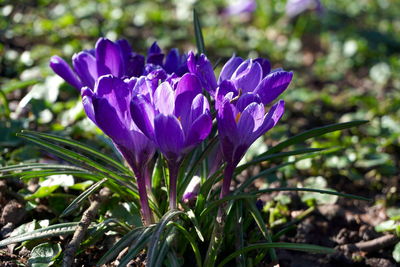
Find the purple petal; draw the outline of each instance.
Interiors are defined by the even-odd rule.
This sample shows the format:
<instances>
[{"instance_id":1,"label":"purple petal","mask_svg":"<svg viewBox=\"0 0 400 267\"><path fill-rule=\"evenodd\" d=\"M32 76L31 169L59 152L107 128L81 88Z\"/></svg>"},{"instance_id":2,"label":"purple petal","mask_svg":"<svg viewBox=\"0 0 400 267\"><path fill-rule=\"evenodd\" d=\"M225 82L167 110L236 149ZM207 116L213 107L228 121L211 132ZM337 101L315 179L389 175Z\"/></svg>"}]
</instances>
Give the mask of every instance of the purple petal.
<instances>
[{"instance_id":1,"label":"purple petal","mask_svg":"<svg viewBox=\"0 0 400 267\"><path fill-rule=\"evenodd\" d=\"M84 85L89 87L90 88L94 88L94 86L95 82L98 77L96 59L93 55L88 52L84 51L81 52L77 54L76 55L75 53L72 59L73 61L73 65L76 72Z\"/></svg>"},{"instance_id":2,"label":"purple petal","mask_svg":"<svg viewBox=\"0 0 400 267\"><path fill-rule=\"evenodd\" d=\"M116 143L120 145L128 145L130 141L128 127L125 123L127 122L121 120L114 107L109 103L107 99L103 98L93 98L93 103L95 118L96 123L99 128L106 134Z\"/></svg>"},{"instance_id":3,"label":"purple petal","mask_svg":"<svg viewBox=\"0 0 400 267\"><path fill-rule=\"evenodd\" d=\"M258 86L254 92L259 95L264 105L268 104L275 100L288 86L292 80L293 74L292 72L281 71L277 71L271 73L264 78Z\"/></svg>"},{"instance_id":4,"label":"purple petal","mask_svg":"<svg viewBox=\"0 0 400 267\"><path fill-rule=\"evenodd\" d=\"M219 110L224 100L228 94L232 95L232 97L236 97L238 94L238 93L235 86L232 81L228 80L224 80L217 89L214 98L215 96L215 106L216 110Z\"/></svg>"},{"instance_id":5,"label":"purple petal","mask_svg":"<svg viewBox=\"0 0 400 267\"><path fill-rule=\"evenodd\" d=\"M284 107L285 103L282 99L275 104L265 116L263 124L258 129L255 134L255 136L261 136L275 126L279 121L283 115L284 113Z\"/></svg>"},{"instance_id":6,"label":"purple petal","mask_svg":"<svg viewBox=\"0 0 400 267\"><path fill-rule=\"evenodd\" d=\"M204 114L208 113L210 109L209 104L206 97L204 95L200 94L198 94L193 100L191 107L191 121L193 121L195 120L203 114Z\"/></svg>"},{"instance_id":7,"label":"purple petal","mask_svg":"<svg viewBox=\"0 0 400 267\"><path fill-rule=\"evenodd\" d=\"M188 132L185 144L185 149L189 149L195 146L204 140L209 134L211 130L212 126L212 120L210 115L207 111L207 113L203 114L194 121Z\"/></svg>"},{"instance_id":8,"label":"purple petal","mask_svg":"<svg viewBox=\"0 0 400 267\"><path fill-rule=\"evenodd\" d=\"M249 147L252 143L254 141L253 138L258 138L259 136L255 137L255 133L258 128L263 124L264 120L264 108L263 104L252 103L247 106L241 114L237 126L240 137L238 141L239 144L245 144Z\"/></svg>"},{"instance_id":9,"label":"purple petal","mask_svg":"<svg viewBox=\"0 0 400 267\"><path fill-rule=\"evenodd\" d=\"M196 95L193 91L188 91L183 93L182 93L177 96L175 102L175 109L174 113L181 123L183 129L185 133L185 135L190 126L193 121L191 118L191 109L192 103Z\"/></svg>"},{"instance_id":10,"label":"purple petal","mask_svg":"<svg viewBox=\"0 0 400 267\"><path fill-rule=\"evenodd\" d=\"M129 78L129 76L134 76L138 77L142 75L144 71L145 61L145 57L139 54L133 54L125 61L126 67L125 65L126 70L126 74Z\"/></svg>"},{"instance_id":11,"label":"purple petal","mask_svg":"<svg viewBox=\"0 0 400 267\"><path fill-rule=\"evenodd\" d=\"M97 65L98 75L100 76L108 74L111 74L117 77L122 77L124 68L125 68L123 64L121 52L119 46L111 41L105 38L100 38L96 45L96 53Z\"/></svg>"},{"instance_id":12,"label":"purple petal","mask_svg":"<svg viewBox=\"0 0 400 267\"><path fill-rule=\"evenodd\" d=\"M187 91L191 91L196 95L202 93L202 89L201 84L197 76L191 73L185 73L187 74L183 75L181 79L179 80L175 94L177 96L182 93Z\"/></svg>"},{"instance_id":13,"label":"purple petal","mask_svg":"<svg viewBox=\"0 0 400 267\"><path fill-rule=\"evenodd\" d=\"M173 114L175 106L175 95L173 90L170 84L166 82L164 82L159 85L154 94L154 105L157 110L161 113L165 115Z\"/></svg>"},{"instance_id":14,"label":"purple petal","mask_svg":"<svg viewBox=\"0 0 400 267\"><path fill-rule=\"evenodd\" d=\"M172 48L168 54L167 54L164 66L165 69L169 74L174 72L178 69L179 65L180 61L179 63L180 58L179 57L179 53L177 49L175 47L173 50Z\"/></svg>"},{"instance_id":15,"label":"purple petal","mask_svg":"<svg viewBox=\"0 0 400 267\"><path fill-rule=\"evenodd\" d=\"M97 97L105 98L109 103L112 106L116 109L117 113L121 120L130 120L129 108L129 104L131 99L131 92L128 88L128 84L124 83L121 79L114 77L110 75L107 75L100 77L95 87L94 91Z\"/></svg>"},{"instance_id":16,"label":"purple petal","mask_svg":"<svg viewBox=\"0 0 400 267\"><path fill-rule=\"evenodd\" d=\"M270 61L264 58L258 58L254 60L254 62L258 62L262 68L263 74L262 76L263 78L271 72L271 65Z\"/></svg>"},{"instance_id":17,"label":"purple petal","mask_svg":"<svg viewBox=\"0 0 400 267\"><path fill-rule=\"evenodd\" d=\"M74 87L79 90L82 86L82 84L75 73L73 71L70 67L61 57L57 56L53 56L50 60L50 66L53 70L53 71L67 82Z\"/></svg>"},{"instance_id":18,"label":"purple petal","mask_svg":"<svg viewBox=\"0 0 400 267\"><path fill-rule=\"evenodd\" d=\"M235 113L233 105L228 102L230 101L225 101L221 106L221 110L218 110L217 119L219 135L223 137L228 135L230 139L234 140L238 140L238 136L237 127L235 119Z\"/></svg>"},{"instance_id":19,"label":"purple petal","mask_svg":"<svg viewBox=\"0 0 400 267\"><path fill-rule=\"evenodd\" d=\"M213 68L210 62L204 54L199 55L201 56L196 57L192 51L190 51L188 57L187 65L190 72L195 74L196 75L197 75L201 82L204 89L207 90L210 94L214 95L215 91L217 87L217 84Z\"/></svg>"},{"instance_id":20,"label":"purple petal","mask_svg":"<svg viewBox=\"0 0 400 267\"><path fill-rule=\"evenodd\" d=\"M93 92L90 88L86 87L83 87L81 91L82 98L82 102L85 112L91 121L92 120L96 125L95 114L92 101L93 96Z\"/></svg>"},{"instance_id":21,"label":"purple petal","mask_svg":"<svg viewBox=\"0 0 400 267\"><path fill-rule=\"evenodd\" d=\"M257 4L256 0L239 0L241 1L237 1L231 4L225 9L224 13L228 15L237 15L245 13L250 13L254 12L257 6Z\"/></svg>"},{"instance_id":22,"label":"purple petal","mask_svg":"<svg viewBox=\"0 0 400 267\"><path fill-rule=\"evenodd\" d=\"M236 104L236 108L237 108L239 112L243 112L246 107L250 104L254 102L258 104L261 103L261 100L259 96L253 93L246 93L240 97Z\"/></svg>"},{"instance_id":23,"label":"purple petal","mask_svg":"<svg viewBox=\"0 0 400 267\"><path fill-rule=\"evenodd\" d=\"M141 95L135 95L132 99L130 106L130 110L131 116L133 120L136 125L146 136L152 140L155 140L154 131L154 120L155 114L154 109L151 103L147 100L145 96Z\"/></svg>"},{"instance_id":24,"label":"purple petal","mask_svg":"<svg viewBox=\"0 0 400 267\"><path fill-rule=\"evenodd\" d=\"M172 115L166 115L160 114L156 116L154 121L155 131L156 140L160 150L168 159L173 160L177 160L181 155L183 149L184 143L184 135L180 123L176 117Z\"/></svg>"},{"instance_id":25,"label":"purple petal","mask_svg":"<svg viewBox=\"0 0 400 267\"><path fill-rule=\"evenodd\" d=\"M231 79L232 75L239 66L243 61L243 59L239 57L235 57L234 54L223 67L220 74L218 81L218 84L221 84L222 81Z\"/></svg>"},{"instance_id":26,"label":"purple petal","mask_svg":"<svg viewBox=\"0 0 400 267\"><path fill-rule=\"evenodd\" d=\"M240 90L240 89L244 92L251 92L255 90L257 86L260 82L262 78L262 70L260 65L256 62L254 62L250 59L243 62L236 70L232 75L232 79L236 86L236 88Z\"/></svg>"},{"instance_id":27,"label":"purple petal","mask_svg":"<svg viewBox=\"0 0 400 267\"><path fill-rule=\"evenodd\" d=\"M154 42L148 50L147 63L155 64L156 65L162 66L164 55L161 51L160 47L157 44L157 42Z\"/></svg>"}]
</instances>

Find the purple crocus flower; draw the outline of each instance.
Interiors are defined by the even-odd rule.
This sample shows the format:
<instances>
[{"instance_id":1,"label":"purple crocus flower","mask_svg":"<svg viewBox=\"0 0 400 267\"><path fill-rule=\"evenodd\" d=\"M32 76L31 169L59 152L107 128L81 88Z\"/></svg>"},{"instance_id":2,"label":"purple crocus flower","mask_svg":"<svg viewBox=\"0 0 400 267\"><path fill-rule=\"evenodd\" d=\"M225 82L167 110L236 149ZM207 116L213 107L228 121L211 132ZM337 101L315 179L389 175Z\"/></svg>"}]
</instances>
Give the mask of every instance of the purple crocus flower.
<instances>
[{"instance_id":1,"label":"purple crocus flower","mask_svg":"<svg viewBox=\"0 0 400 267\"><path fill-rule=\"evenodd\" d=\"M140 87L137 91L141 91L141 93L134 96L131 102L131 114L134 121L141 131L154 142L165 157L168 163L170 174L170 209L176 209L176 186L178 171L183 158L189 151L205 139L211 131L212 123L208 101L202 93L202 88L199 80L195 75L187 73L180 78L175 77L167 80L158 85L147 81L141 81Z\"/></svg>"},{"instance_id":2,"label":"purple crocus flower","mask_svg":"<svg viewBox=\"0 0 400 267\"><path fill-rule=\"evenodd\" d=\"M93 91L90 87L84 87L81 92L84 109L87 115L113 142L123 156L134 172L137 179L138 188L140 196L143 217L146 224L152 223L152 214L149 207L146 188L151 187L150 182L150 175L149 164L155 153L155 146L153 142L145 136L132 120L129 105L134 93L132 89L136 82L136 78L125 81L111 75L103 75L95 83Z\"/></svg>"},{"instance_id":3,"label":"purple crocus flower","mask_svg":"<svg viewBox=\"0 0 400 267\"><path fill-rule=\"evenodd\" d=\"M223 67L218 81L219 85L215 94L215 103L217 114L218 131L221 145L221 149L226 166L225 171L223 185L221 192L221 198L225 196L229 193L229 187L234 170L239 162L253 142L269 130L275 126L284 113L284 101L280 100L266 113L264 107L274 101L288 86L292 78L292 72L288 72L281 70L275 70L270 73L270 63L266 60L258 59L254 60L250 59L246 60L233 56Z\"/></svg>"},{"instance_id":4,"label":"purple crocus flower","mask_svg":"<svg viewBox=\"0 0 400 267\"><path fill-rule=\"evenodd\" d=\"M308 10L315 10L318 14L322 14L323 12L323 7L320 1L321 0L288 0L286 4L286 13L288 17L293 18Z\"/></svg>"},{"instance_id":5,"label":"purple crocus flower","mask_svg":"<svg viewBox=\"0 0 400 267\"><path fill-rule=\"evenodd\" d=\"M53 56L50 62L50 66L53 70L56 73L71 85L79 90L83 87L88 87L93 89L97 79L103 75L110 74L118 78L123 78L138 77L142 75L146 75L156 68L164 68L168 74L176 73L179 77L188 71L186 64L187 55L180 55L176 49L171 50L168 54L164 64L164 55L161 51L156 42L149 48L147 59L145 63L145 57L132 51L131 47L127 41L123 39L113 42L105 38L100 38L96 44L95 49L82 51L74 55L72 59L73 63L73 69L61 58L57 56Z\"/></svg>"},{"instance_id":6,"label":"purple crocus flower","mask_svg":"<svg viewBox=\"0 0 400 267\"><path fill-rule=\"evenodd\" d=\"M213 69L212 65L205 55L204 54L198 55L196 56L193 52L189 52L187 61L187 65L190 73L194 73L199 79L201 82L202 87L212 95L214 95L217 87L217 83Z\"/></svg>"},{"instance_id":7,"label":"purple crocus flower","mask_svg":"<svg viewBox=\"0 0 400 267\"><path fill-rule=\"evenodd\" d=\"M256 10L257 4L256 0L239 0L237 1L232 1L227 7L224 11L224 14L229 15L237 15L241 14L250 13L254 12Z\"/></svg>"}]
</instances>

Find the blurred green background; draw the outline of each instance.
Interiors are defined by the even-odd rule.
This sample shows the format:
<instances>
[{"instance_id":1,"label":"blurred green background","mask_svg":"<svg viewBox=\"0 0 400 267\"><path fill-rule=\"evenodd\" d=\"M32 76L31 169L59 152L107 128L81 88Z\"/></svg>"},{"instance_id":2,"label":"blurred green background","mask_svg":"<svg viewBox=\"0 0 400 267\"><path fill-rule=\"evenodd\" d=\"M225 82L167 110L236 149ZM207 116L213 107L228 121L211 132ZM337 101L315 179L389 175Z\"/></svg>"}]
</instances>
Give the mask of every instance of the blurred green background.
<instances>
[{"instance_id":1,"label":"blurred green background","mask_svg":"<svg viewBox=\"0 0 400 267\"><path fill-rule=\"evenodd\" d=\"M369 125L341 133L333 133L304 146L331 147L331 152L320 158L301 161L294 166L286 167L282 173L267 178L270 184L278 179L290 182L290 178L322 175L339 189L354 191L368 189L367 194L377 194L382 201L392 203L398 200L400 115L400 2L396 0L322 1L324 12L319 15L311 9L294 18L289 18L285 13L286 0L258 0L256 10L252 13L227 15L224 11L229 1L193 0L151 1L132 1L126 0L98 1L76 0L67 1L51 0L0 1L0 165L14 164L23 161L36 161L44 155L35 147L26 144L14 134L23 129L31 129L65 135L103 149L109 149L109 143L84 115L77 91L65 83L50 70L48 63L51 55L59 55L69 61L74 53L94 47L96 41L101 35L114 40L126 37L136 52L145 53L149 45L156 40L164 50L176 47L182 51L195 50L192 11L196 5L202 23L207 55L213 63L221 60L218 71L233 53L243 57L268 57L274 66L294 71L295 75L292 84L282 97L287 102L287 109L283 121L264 139L267 145L308 129L332 123L360 119L370 120ZM346 188L347 184L354 184L356 189Z\"/></svg>"}]
</instances>

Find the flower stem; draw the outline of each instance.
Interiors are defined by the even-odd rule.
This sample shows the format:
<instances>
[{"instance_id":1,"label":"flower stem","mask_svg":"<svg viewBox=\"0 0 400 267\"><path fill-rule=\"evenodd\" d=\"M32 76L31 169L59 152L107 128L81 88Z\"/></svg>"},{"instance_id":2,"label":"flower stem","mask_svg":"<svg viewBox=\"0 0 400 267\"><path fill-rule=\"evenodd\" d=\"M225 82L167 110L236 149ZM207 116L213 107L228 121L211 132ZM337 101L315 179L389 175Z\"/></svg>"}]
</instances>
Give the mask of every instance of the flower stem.
<instances>
[{"instance_id":1,"label":"flower stem","mask_svg":"<svg viewBox=\"0 0 400 267\"><path fill-rule=\"evenodd\" d=\"M228 195L230 191L230 186L234 171L235 167L231 164L227 164L225 168L224 173L223 183L220 194L220 199L221 199ZM225 213L225 204L222 204L219 208L217 217L217 221L220 223L222 222L222 218L224 213Z\"/></svg>"},{"instance_id":2,"label":"flower stem","mask_svg":"<svg viewBox=\"0 0 400 267\"><path fill-rule=\"evenodd\" d=\"M153 223L153 217L152 212L149 206L149 204L146 186L146 178L144 173L147 171L142 172L136 171L135 174L136 175L138 188L141 205L141 209L142 215L144 222L145 225L149 225Z\"/></svg>"},{"instance_id":3,"label":"flower stem","mask_svg":"<svg viewBox=\"0 0 400 267\"><path fill-rule=\"evenodd\" d=\"M170 210L173 210L177 208L177 199L176 201L177 195L177 181L180 163L172 162L168 162L169 174L169 204Z\"/></svg>"}]
</instances>

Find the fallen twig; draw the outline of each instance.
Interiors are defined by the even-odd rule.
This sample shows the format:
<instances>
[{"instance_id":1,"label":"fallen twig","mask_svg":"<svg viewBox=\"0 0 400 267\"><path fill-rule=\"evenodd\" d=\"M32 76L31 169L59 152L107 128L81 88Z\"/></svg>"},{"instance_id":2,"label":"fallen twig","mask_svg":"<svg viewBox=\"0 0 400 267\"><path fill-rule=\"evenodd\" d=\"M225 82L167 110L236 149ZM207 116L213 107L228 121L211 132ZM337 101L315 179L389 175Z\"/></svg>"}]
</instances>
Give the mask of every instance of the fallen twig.
<instances>
[{"instance_id":1,"label":"fallen twig","mask_svg":"<svg viewBox=\"0 0 400 267\"><path fill-rule=\"evenodd\" d=\"M64 254L62 266L64 267L68 267L72 266L73 261L76 250L78 249L81 242L84 237L87 230L90 224L94 220L100 206L109 196L112 192L107 188L102 188L99 193L94 196L88 209L84 213L76 230L71 240L64 250Z\"/></svg>"},{"instance_id":2,"label":"fallen twig","mask_svg":"<svg viewBox=\"0 0 400 267\"><path fill-rule=\"evenodd\" d=\"M385 235L375 239L367 241L364 241L352 244L346 244L339 247L339 249L350 252L359 252L357 251L371 252L376 251L385 247L393 245L399 241L399 239L396 235L388 234L390 235Z\"/></svg>"}]
</instances>

